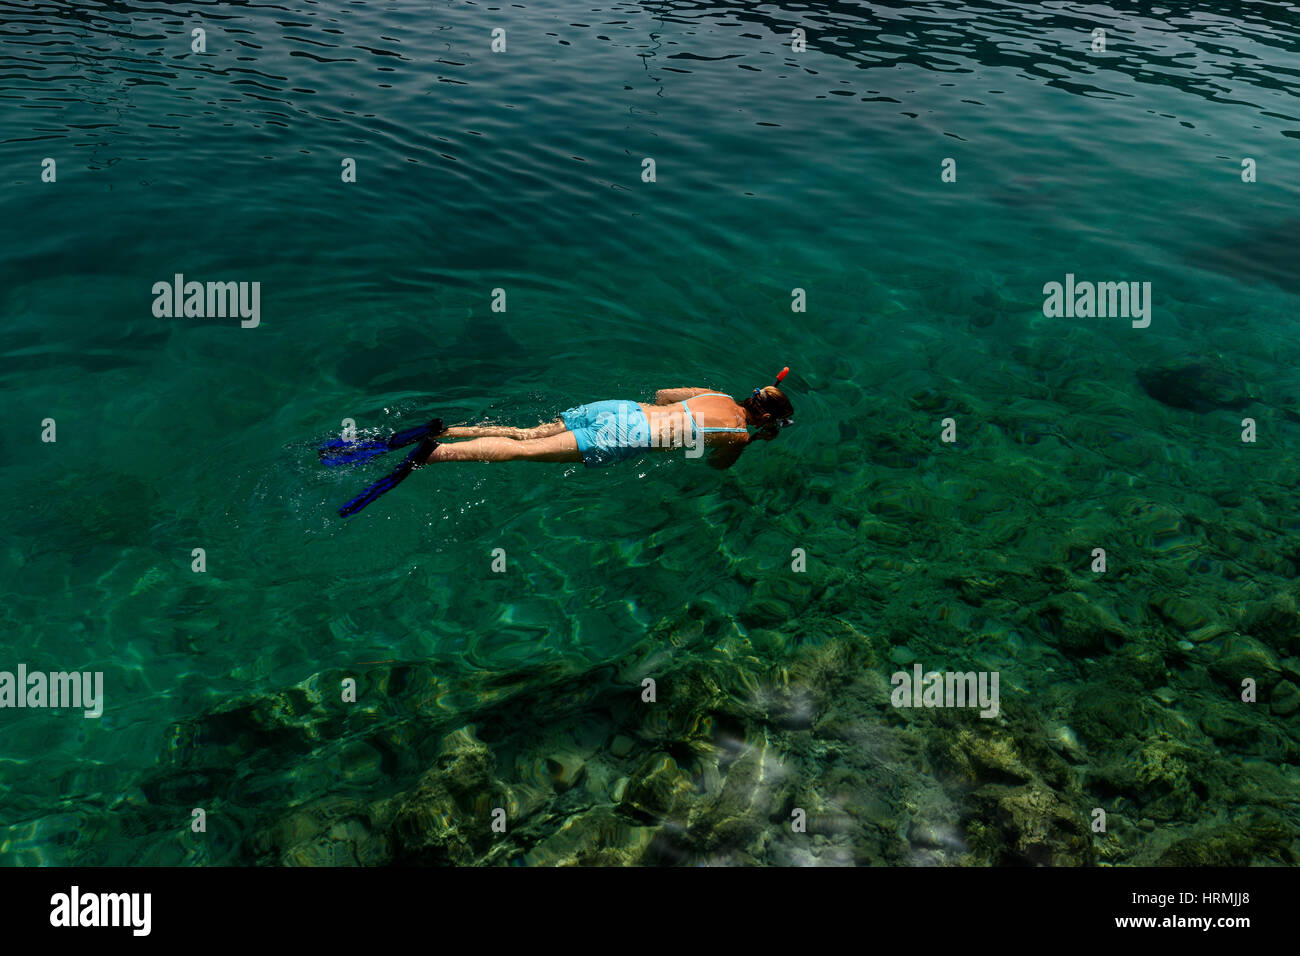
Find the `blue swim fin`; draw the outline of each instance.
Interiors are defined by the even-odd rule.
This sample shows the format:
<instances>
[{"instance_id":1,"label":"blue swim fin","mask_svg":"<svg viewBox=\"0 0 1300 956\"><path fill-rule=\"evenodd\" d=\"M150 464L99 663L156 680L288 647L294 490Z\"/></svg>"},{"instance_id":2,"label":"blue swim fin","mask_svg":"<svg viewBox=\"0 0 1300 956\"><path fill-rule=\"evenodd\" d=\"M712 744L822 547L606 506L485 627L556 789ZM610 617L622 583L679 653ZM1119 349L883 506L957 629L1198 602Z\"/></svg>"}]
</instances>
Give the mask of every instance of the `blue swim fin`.
<instances>
[{"instance_id":1,"label":"blue swim fin","mask_svg":"<svg viewBox=\"0 0 1300 956\"><path fill-rule=\"evenodd\" d=\"M370 439L348 440L337 437L320 445L318 451L322 464L331 467L346 465L356 466L395 449L405 446L429 436L439 434L444 430L442 419L435 419L423 425L397 432L385 439Z\"/></svg>"},{"instance_id":2,"label":"blue swim fin","mask_svg":"<svg viewBox=\"0 0 1300 956\"><path fill-rule=\"evenodd\" d=\"M389 449L385 441L377 440L368 440L348 441L341 439L335 439L320 446L319 452L321 463L330 467L336 467L344 465L358 465L386 453Z\"/></svg>"},{"instance_id":3,"label":"blue swim fin","mask_svg":"<svg viewBox=\"0 0 1300 956\"><path fill-rule=\"evenodd\" d=\"M343 518L355 514L403 481L416 468L427 460L439 443L426 435L417 448L413 451L388 475L369 486L337 510L339 514ZM435 420L439 427L436 431L441 431L441 421Z\"/></svg>"}]
</instances>

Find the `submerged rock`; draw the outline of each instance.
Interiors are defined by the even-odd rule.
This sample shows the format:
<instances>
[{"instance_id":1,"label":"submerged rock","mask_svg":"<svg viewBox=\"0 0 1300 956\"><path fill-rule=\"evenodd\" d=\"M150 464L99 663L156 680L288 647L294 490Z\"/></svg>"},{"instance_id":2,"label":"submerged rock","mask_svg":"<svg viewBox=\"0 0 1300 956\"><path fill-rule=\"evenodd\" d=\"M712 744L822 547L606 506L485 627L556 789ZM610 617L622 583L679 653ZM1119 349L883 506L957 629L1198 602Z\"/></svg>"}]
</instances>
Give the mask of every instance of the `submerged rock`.
<instances>
[{"instance_id":1,"label":"submerged rock","mask_svg":"<svg viewBox=\"0 0 1300 956\"><path fill-rule=\"evenodd\" d=\"M1273 677L1279 673L1279 667L1275 656L1267 646L1257 639L1242 635L1232 635L1224 640L1219 656L1210 665L1210 671L1217 678L1239 689L1242 680L1249 677L1260 683L1271 683Z\"/></svg>"},{"instance_id":2,"label":"submerged rock","mask_svg":"<svg viewBox=\"0 0 1300 956\"><path fill-rule=\"evenodd\" d=\"M747 748L731 767L721 791L698 807L691 815L691 836L704 851L714 851L730 846L755 851L754 842L773 816L778 815L790 790L789 775L764 743Z\"/></svg>"},{"instance_id":3,"label":"submerged rock","mask_svg":"<svg viewBox=\"0 0 1300 956\"><path fill-rule=\"evenodd\" d=\"M1220 409L1237 410L1243 409L1253 401L1246 393L1245 385L1239 376L1217 362L1205 360L1193 362L1178 362L1142 368L1137 373L1138 380L1148 395L1169 406L1203 413Z\"/></svg>"},{"instance_id":4,"label":"submerged rock","mask_svg":"<svg viewBox=\"0 0 1300 956\"><path fill-rule=\"evenodd\" d=\"M492 843L492 814L499 809L507 809L511 803L504 785L494 777L495 758L488 746L476 738L473 726L469 725L443 737L437 764L423 775L415 788L395 798L390 813L390 838L398 859L426 864L468 865L474 862Z\"/></svg>"},{"instance_id":5,"label":"submerged rock","mask_svg":"<svg viewBox=\"0 0 1300 956\"><path fill-rule=\"evenodd\" d=\"M1093 862L1094 856L1088 828L1081 816L1062 801L1056 793L1041 784L1013 787L1001 784L989 784L974 793L973 798L980 810L979 819L970 825L971 842L986 851L995 863L1042 865L1085 865Z\"/></svg>"},{"instance_id":6,"label":"submerged rock","mask_svg":"<svg viewBox=\"0 0 1300 956\"><path fill-rule=\"evenodd\" d=\"M1019 615L1028 626L1036 626L1047 642L1056 646L1062 653L1072 657L1084 657L1098 654L1121 646L1129 639L1127 629L1113 614L1077 591L1054 596L1039 608L1026 608Z\"/></svg>"},{"instance_id":7,"label":"submerged rock","mask_svg":"<svg viewBox=\"0 0 1300 956\"><path fill-rule=\"evenodd\" d=\"M522 862L530 866L626 866L639 864L655 836L657 828L633 825L610 807L597 807L569 818L551 835L540 842L523 855Z\"/></svg>"},{"instance_id":8,"label":"submerged rock","mask_svg":"<svg viewBox=\"0 0 1300 956\"><path fill-rule=\"evenodd\" d=\"M1243 624L1247 632L1282 652L1292 649L1300 650L1300 610L1294 597L1288 593L1281 593L1264 602L1251 606L1243 617Z\"/></svg>"},{"instance_id":9,"label":"submerged rock","mask_svg":"<svg viewBox=\"0 0 1300 956\"><path fill-rule=\"evenodd\" d=\"M1291 864L1296 863L1295 854L1289 849L1295 835L1286 824L1272 815L1260 813L1242 822L1193 830L1190 835L1178 840L1160 855L1156 865L1181 867L1240 866L1253 865L1265 862Z\"/></svg>"},{"instance_id":10,"label":"submerged rock","mask_svg":"<svg viewBox=\"0 0 1300 956\"><path fill-rule=\"evenodd\" d=\"M1288 680L1284 680L1273 689L1271 697L1270 708L1275 715L1282 716L1288 716L1300 709L1300 689L1295 684Z\"/></svg>"},{"instance_id":11,"label":"submerged rock","mask_svg":"<svg viewBox=\"0 0 1300 956\"><path fill-rule=\"evenodd\" d=\"M631 777L622 799L622 806L656 820L684 815L689 795L693 789L689 776L680 769L674 758L665 753L655 753L646 758Z\"/></svg>"},{"instance_id":12,"label":"submerged rock","mask_svg":"<svg viewBox=\"0 0 1300 956\"><path fill-rule=\"evenodd\" d=\"M1266 800L1285 808L1300 750L1286 728L1300 709L1300 658L1279 661L1295 620L1293 603L1278 598L1233 621L1250 635L1230 634L1172 598L1187 594L1221 607L1186 581L1159 574L1127 603L1070 583L1070 576L994 569L935 585L970 597L967 606L1045 634L1054 648L1046 677L1034 656L1003 677L1004 709L995 722L958 710L902 710L890 706L890 637L927 662L935 651L922 616L808 613L782 630L737 635L731 622L718 622L653 663L659 698L647 703L629 680L606 686L587 675L560 679L474 708L474 724L430 724L427 710L386 723L377 711L339 711L325 695L338 676L327 672L296 688L226 704L181 728L170 765L145 782L138 800L122 803L120 827L144 828L214 792L247 799L249 784L217 773L237 758L257 771L258 798L275 805L238 818L231 861L269 865L977 865L1285 861L1264 844L1295 839L1291 809L1272 821L1212 831L1194 821L1231 819L1224 809ZM413 710L434 687L424 669L408 666L370 671L366 686ZM169 834L141 858L180 863ZM1239 676L1260 679L1260 705L1241 703ZM1112 818L1108 835L1091 834L1088 814L1101 805ZM1192 626L1192 654L1171 649ZM643 651L611 668L615 675L647 658ZM1055 678L1068 668L1085 675L1082 684ZM1250 596L1287 593L1280 584ZM349 795L324 795L341 783ZM1242 767L1241 754L1262 758Z\"/></svg>"}]
</instances>

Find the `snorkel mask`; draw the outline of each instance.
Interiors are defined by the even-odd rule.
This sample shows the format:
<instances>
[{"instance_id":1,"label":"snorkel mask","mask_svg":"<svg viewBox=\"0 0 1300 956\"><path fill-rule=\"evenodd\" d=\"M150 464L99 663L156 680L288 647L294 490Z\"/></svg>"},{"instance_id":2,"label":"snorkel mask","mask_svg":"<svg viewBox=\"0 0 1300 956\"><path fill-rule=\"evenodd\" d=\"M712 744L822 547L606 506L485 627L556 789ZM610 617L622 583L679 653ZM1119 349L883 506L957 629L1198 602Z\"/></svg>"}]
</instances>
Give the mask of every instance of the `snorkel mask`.
<instances>
[{"instance_id":1,"label":"snorkel mask","mask_svg":"<svg viewBox=\"0 0 1300 956\"><path fill-rule=\"evenodd\" d=\"M775 420L774 424L779 428L791 427L794 423L793 415L789 417ZM773 383L773 387L779 386L782 381L789 373L789 367L785 366L776 377ZM761 388L754 388L752 395L755 403L762 407L761 394Z\"/></svg>"}]
</instances>

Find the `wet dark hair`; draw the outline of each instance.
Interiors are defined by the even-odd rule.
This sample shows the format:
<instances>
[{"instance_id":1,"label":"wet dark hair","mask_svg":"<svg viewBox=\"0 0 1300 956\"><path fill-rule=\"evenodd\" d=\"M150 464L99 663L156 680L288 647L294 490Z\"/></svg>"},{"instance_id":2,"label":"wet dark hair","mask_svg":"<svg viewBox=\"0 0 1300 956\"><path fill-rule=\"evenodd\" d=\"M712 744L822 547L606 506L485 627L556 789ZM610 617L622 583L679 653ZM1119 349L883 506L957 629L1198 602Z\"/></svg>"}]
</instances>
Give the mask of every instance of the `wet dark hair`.
<instances>
[{"instance_id":1,"label":"wet dark hair","mask_svg":"<svg viewBox=\"0 0 1300 956\"><path fill-rule=\"evenodd\" d=\"M770 414L775 420L764 427L764 430L774 434L787 425L792 424L793 406L784 393L776 386L767 386L753 394L740 404L757 415Z\"/></svg>"}]
</instances>

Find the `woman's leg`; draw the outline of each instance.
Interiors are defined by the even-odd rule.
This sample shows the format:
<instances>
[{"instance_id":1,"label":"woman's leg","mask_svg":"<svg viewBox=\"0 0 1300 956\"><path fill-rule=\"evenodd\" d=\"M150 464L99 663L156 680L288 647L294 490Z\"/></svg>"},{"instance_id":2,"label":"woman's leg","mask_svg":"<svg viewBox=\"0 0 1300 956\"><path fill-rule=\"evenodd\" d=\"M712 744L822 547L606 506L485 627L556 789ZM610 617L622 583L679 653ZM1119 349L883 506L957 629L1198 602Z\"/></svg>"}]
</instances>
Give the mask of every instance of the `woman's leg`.
<instances>
[{"instance_id":1,"label":"woman's leg","mask_svg":"<svg viewBox=\"0 0 1300 956\"><path fill-rule=\"evenodd\" d=\"M522 441L544 438L566 431L562 420L558 419L552 422L541 424L532 428L519 428L503 426L474 426L454 427L446 429L438 438L470 438L493 437L509 438Z\"/></svg>"},{"instance_id":2,"label":"woman's leg","mask_svg":"<svg viewBox=\"0 0 1300 956\"><path fill-rule=\"evenodd\" d=\"M496 436L475 438L469 441L452 444L440 444L427 459L427 463L450 461L468 461L495 462L523 460L545 462L574 462L583 460L573 433L562 429L559 433L536 439L522 440Z\"/></svg>"}]
</instances>

